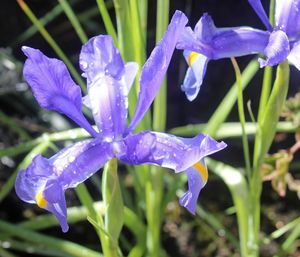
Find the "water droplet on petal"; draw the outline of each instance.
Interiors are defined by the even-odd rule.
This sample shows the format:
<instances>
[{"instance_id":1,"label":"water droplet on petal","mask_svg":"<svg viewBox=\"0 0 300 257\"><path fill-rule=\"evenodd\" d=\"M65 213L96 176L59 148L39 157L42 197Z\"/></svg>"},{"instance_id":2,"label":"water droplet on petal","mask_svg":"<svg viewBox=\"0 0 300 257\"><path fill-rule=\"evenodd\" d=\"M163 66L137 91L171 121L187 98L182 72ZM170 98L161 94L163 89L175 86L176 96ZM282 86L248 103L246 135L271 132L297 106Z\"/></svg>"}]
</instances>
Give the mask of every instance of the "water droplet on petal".
<instances>
[{"instance_id":1,"label":"water droplet on petal","mask_svg":"<svg viewBox=\"0 0 300 257\"><path fill-rule=\"evenodd\" d=\"M80 61L80 65L81 69L85 70L86 69L88 68L88 63L85 61Z\"/></svg>"}]
</instances>

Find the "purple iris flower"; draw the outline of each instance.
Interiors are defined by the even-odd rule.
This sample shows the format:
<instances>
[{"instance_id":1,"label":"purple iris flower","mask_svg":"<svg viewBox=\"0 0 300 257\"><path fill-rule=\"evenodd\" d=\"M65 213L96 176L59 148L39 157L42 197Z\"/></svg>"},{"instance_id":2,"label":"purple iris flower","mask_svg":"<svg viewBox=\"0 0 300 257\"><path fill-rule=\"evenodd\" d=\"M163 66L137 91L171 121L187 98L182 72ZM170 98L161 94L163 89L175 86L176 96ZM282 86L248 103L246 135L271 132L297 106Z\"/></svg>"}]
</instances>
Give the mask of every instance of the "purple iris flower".
<instances>
[{"instance_id":1,"label":"purple iris flower","mask_svg":"<svg viewBox=\"0 0 300 257\"><path fill-rule=\"evenodd\" d=\"M153 164L172 169L176 172L186 171L188 179L188 191L180 198L180 204L187 208L191 213L195 213L198 195L206 183L208 175L203 158L226 147L224 142L218 142L208 136L200 134L193 138L183 138L164 133L145 131L133 135L133 131L150 106L159 89L170 62L177 40L188 20L183 13L177 11L174 15L163 38L154 49L142 70L140 82L140 90L135 113L130 124L126 127L128 100L128 94L136 75L138 68L137 64L133 62L124 64L119 52L114 46L111 36L100 35L89 40L82 48L80 56L80 66L87 81L88 96L82 97L79 86L74 83L70 76L64 63L56 59L47 58L41 51L27 47L22 47L23 51L27 57L24 69L24 76L31 88L36 99L43 108L57 111L67 116L91 134L92 138L78 142L60 151L49 159L37 154L27 169L20 171L17 177L15 188L18 196L26 202L33 203L53 213L59 221L64 232L68 231L66 202L64 194L66 189L75 187L87 179L97 171L108 161L113 158L117 158L127 164ZM94 130L81 111L82 103L91 109L98 131Z\"/></svg>"},{"instance_id":2,"label":"purple iris flower","mask_svg":"<svg viewBox=\"0 0 300 257\"><path fill-rule=\"evenodd\" d=\"M258 15L268 30L264 31L245 26L241 27L217 28L214 23L211 17L206 13L200 18L193 31L190 27L186 27L176 47L184 50L184 57L189 66L181 89L186 93L187 98L191 101L195 99L198 94L204 78L208 62L211 60L215 60L223 58L234 57L260 53L265 55L266 59L259 58L260 66L263 67L267 65L272 66L280 63L287 58L293 64L300 70L300 11L300 0L276 0L275 17L275 28L272 27L262 5L260 0L248 0L250 4Z\"/></svg>"}]
</instances>

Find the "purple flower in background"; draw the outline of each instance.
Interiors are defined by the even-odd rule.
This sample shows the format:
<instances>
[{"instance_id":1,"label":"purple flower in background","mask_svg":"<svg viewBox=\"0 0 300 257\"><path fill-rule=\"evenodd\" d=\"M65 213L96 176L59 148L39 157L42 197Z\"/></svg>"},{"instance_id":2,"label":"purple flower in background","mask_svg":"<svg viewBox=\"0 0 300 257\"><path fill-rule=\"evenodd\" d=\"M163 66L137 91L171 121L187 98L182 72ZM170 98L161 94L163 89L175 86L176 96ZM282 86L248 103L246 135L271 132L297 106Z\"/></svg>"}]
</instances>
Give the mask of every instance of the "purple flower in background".
<instances>
[{"instance_id":1,"label":"purple flower in background","mask_svg":"<svg viewBox=\"0 0 300 257\"><path fill-rule=\"evenodd\" d=\"M62 150L55 155L47 159L40 155L36 156L29 167L18 174L15 187L19 197L26 202L33 203L51 212L57 217L64 232L68 230L66 203L64 193L66 189L75 187L95 173L110 159L117 158L127 164L153 164L172 169L176 172L185 171L188 177L188 190L180 200L181 205L187 208L190 212L195 213L198 196L207 181L208 174L203 158L226 147L226 143L214 141L211 137L200 134L193 138L183 138L163 133L151 131L144 131L136 134L132 133L154 100L168 67L178 38L187 23L187 19L182 12L177 11L174 15L163 38L154 49L142 70L140 82L140 91L135 113L128 127L126 126L127 116L128 94L136 75L138 68L137 64L133 62L124 64L118 50L114 47L112 38L108 36L98 36L91 39L82 48L80 56L80 66L87 81L88 96L81 97L80 88L72 80L64 64L56 59L51 59L42 54L39 50L27 47L22 48L27 58L24 69L24 76L30 85L34 95L41 106L48 109L57 111L67 116L90 133L93 138L84 140ZM81 111L82 103L91 109L98 131L94 130Z\"/></svg>"},{"instance_id":2,"label":"purple flower in background","mask_svg":"<svg viewBox=\"0 0 300 257\"><path fill-rule=\"evenodd\" d=\"M299 44L300 22L299 10L300 6L300 1L294 0L276 0L275 19L276 24L273 29L264 10L260 0L248 0L268 30L264 31L245 26L241 27L219 28L216 27L211 17L206 13L200 18L193 31L190 27L186 27L176 47L184 50L184 56L189 66L181 89L186 93L187 98L191 101L195 99L198 94L203 81L209 60L215 60L224 58L241 56L260 53L266 55L266 60L259 58L260 66L263 67L267 65L272 66L280 63L287 58L293 64L300 70L300 48Z\"/></svg>"}]
</instances>

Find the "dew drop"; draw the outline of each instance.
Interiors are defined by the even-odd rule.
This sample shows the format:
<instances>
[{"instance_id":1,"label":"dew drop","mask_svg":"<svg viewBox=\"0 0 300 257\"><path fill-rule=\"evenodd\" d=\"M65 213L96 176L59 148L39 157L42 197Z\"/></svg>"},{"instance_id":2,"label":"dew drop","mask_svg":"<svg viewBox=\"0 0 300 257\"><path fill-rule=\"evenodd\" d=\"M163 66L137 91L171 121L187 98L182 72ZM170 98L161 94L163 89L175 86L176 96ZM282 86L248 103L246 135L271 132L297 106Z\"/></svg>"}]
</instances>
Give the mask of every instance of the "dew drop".
<instances>
[{"instance_id":1,"label":"dew drop","mask_svg":"<svg viewBox=\"0 0 300 257\"><path fill-rule=\"evenodd\" d=\"M80 65L83 70L84 70L88 68L88 63L85 61L80 61Z\"/></svg>"}]
</instances>

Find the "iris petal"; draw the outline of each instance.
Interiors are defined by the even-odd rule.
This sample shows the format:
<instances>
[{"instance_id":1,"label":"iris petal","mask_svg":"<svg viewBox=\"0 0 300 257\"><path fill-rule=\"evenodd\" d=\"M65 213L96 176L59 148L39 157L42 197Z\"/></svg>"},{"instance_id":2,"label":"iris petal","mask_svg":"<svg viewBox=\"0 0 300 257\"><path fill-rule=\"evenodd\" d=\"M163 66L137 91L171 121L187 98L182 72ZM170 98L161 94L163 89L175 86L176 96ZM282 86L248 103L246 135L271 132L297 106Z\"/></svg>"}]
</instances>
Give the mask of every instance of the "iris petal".
<instances>
[{"instance_id":1,"label":"iris petal","mask_svg":"<svg viewBox=\"0 0 300 257\"><path fill-rule=\"evenodd\" d=\"M66 232L68 228L66 220L66 206L64 192L67 188L71 188L82 182L88 178L101 168L108 160L114 157L113 149L111 144L102 141L98 139L91 139L82 141L62 150L48 160L40 155L36 156L29 167L25 170L20 171L16 179L15 189L18 196L24 201L30 203L35 203L40 207L52 212L58 219L64 232Z\"/></svg>"},{"instance_id":2,"label":"iris petal","mask_svg":"<svg viewBox=\"0 0 300 257\"><path fill-rule=\"evenodd\" d=\"M134 135L130 135L124 140L127 150L118 155L119 159L128 164L152 164L167 168L173 169L177 172L185 171L188 177L188 184L189 190L180 198L180 204L186 208L192 213L195 213L197 201L200 191L206 183L208 175L206 167L203 158L208 155L212 154L226 147L225 142L218 142L208 136L199 134L199 135L193 138L183 138L163 133L149 131L145 131Z\"/></svg>"},{"instance_id":3,"label":"iris petal","mask_svg":"<svg viewBox=\"0 0 300 257\"><path fill-rule=\"evenodd\" d=\"M96 137L97 134L88 122L81 111L82 101L80 87L74 83L64 63L56 59L47 57L39 50L28 47L22 47L23 52L28 58L25 63L23 73L25 78L29 84L38 103L44 108L62 113L71 119L89 132L92 136Z\"/></svg>"},{"instance_id":4,"label":"iris petal","mask_svg":"<svg viewBox=\"0 0 300 257\"><path fill-rule=\"evenodd\" d=\"M186 208L190 213L195 214L197 205L197 201L201 190L205 185L207 181L207 169L203 159L191 167L186 170L185 173L187 174L188 180L188 191L181 197L179 201L182 206Z\"/></svg>"},{"instance_id":5,"label":"iris petal","mask_svg":"<svg viewBox=\"0 0 300 257\"><path fill-rule=\"evenodd\" d=\"M276 28L283 30L287 35L289 38L293 38L299 37L300 23L300 1L298 0L276 0L275 14Z\"/></svg>"},{"instance_id":6,"label":"iris petal","mask_svg":"<svg viewBox=\"0 0 300 257\"><path fill-rule=\"evenodd\" d=\"M178 39L182 32L187 22L186 16L180 11L176 11L162 39L153 50L150 56L146 62L142 70L140 82L140 90L138 99L136 109L128 130L129 132L132 131L143 117L153 101L161 85L165 75L168 67Z\"/></svg>"},{"instance_id":7,"label":"iris petal","mask_svg":"<svg viewBox=\"0 0 300 257\"><path fill-rule=\"evenodd\" d=\"M189 67L187 71L182 85L181 88L185 93L189 101L193 101L196 97L198 94L204 78L206 71L207 66L209 59L205 56L196 52L184 51L184 56L186 60L190 67Z\"/></svg>"},{"instance_id":8,"label":"iris petal","mask_svg":"<svg viewBox=\"0 0 300 257\"><path fill-rule=\"evenodd\" d=\"M288 57L288 59L299 71L300 69L300 41L299 41L295 43L294 43L290 53Z\"/></svg>"},{"instance_id":9,"label":"iris petal","mask_svg":"<svg viewBox=\"0 0 300 257\"><path fill-rule=\"evenodd\" d=\"M263 53L267 56L267 60L259 59L260 65L262 67L267 66L265 65L272 66L278 64L286 59L290 52L289 41L286 34L283 31L279 30L271 33L268 44Z\"/></svg>"},{"instance_id":10,"label":"iris petal","mask_svg":"<svg viewBox=\"0 0 300 257\"><path fill-rule=\"evenodd\" d=\"M265 26L269 31L272 31L272 25L271 25L267 15L262 5L261 0L248 0L248 1Z\"/></svg>"},{"instance_id":11,"label":"iris petal","mask_svg":"<svg viewBox=\"0 0 300 257\"><path fill-rule=\"evenodd\" d=\"M96 123L102 138L107 141L112 141L121 138L125 130L126 125L128 101L128 93L137 72L137 65L134 63L124 65L119 52L113 45L113 39L109 36L97 36L88 41L88 43L83 46L80 56L80 65L87 78L88 88L88 101Z\"/></svg>"},{"instance_id":12,"label":"iris petal","mask_svg":"<svg viewBox=\"0 0 300 257\"><path fill-rule=\"evenodd\" d=\"M178 49L193 51L200 53L211 59L218 60L216 59L241 56L263 52L268 43L270 33L248 27L238 27L216 28L211 17L207 14L204 14L200 19L195 28L195 36L198 40L198 44L191 44L191 42L185 42L185 40L189 40L192 36L186 36L186 34L192 32L185 32L177 45Z\"/></svg>"},{"instance_id":13,"label":"iris petal","mask_svg":"<svg viewBox=\"0 0 300 257\"><path fill-rule=\"evenodd\" d=\"M152 164L167 168L173 169L176 173L182 171L192 166L201 159L206 156L223 149L227 145L223 142L218 142L206 135L199 134L199 135L193 138L187 138L177 137L169 134L150 131L144 131L134 135L127 135L129 136L123 140L127 148L126 152L123 152L117 157L124 162L128 164Z\"/></svg>"},{"instance_id":14,"label":"iris petal","mask_svg":"<svg viewBox=\"0 0 300 257\"><path fill-rule=\"evenodd\" d=\"M121 56L118 50L114 46L112 37L107 35L100 35L92 38L84 45L82 47L80 55L80 60L79 62L81 70L83 71L87 80L88 84L95 80L100 74L105 75L103 74L109 75L115 79L120 79L124 72L124 64L122 60Z\"/></svg>"}]
</instances>

